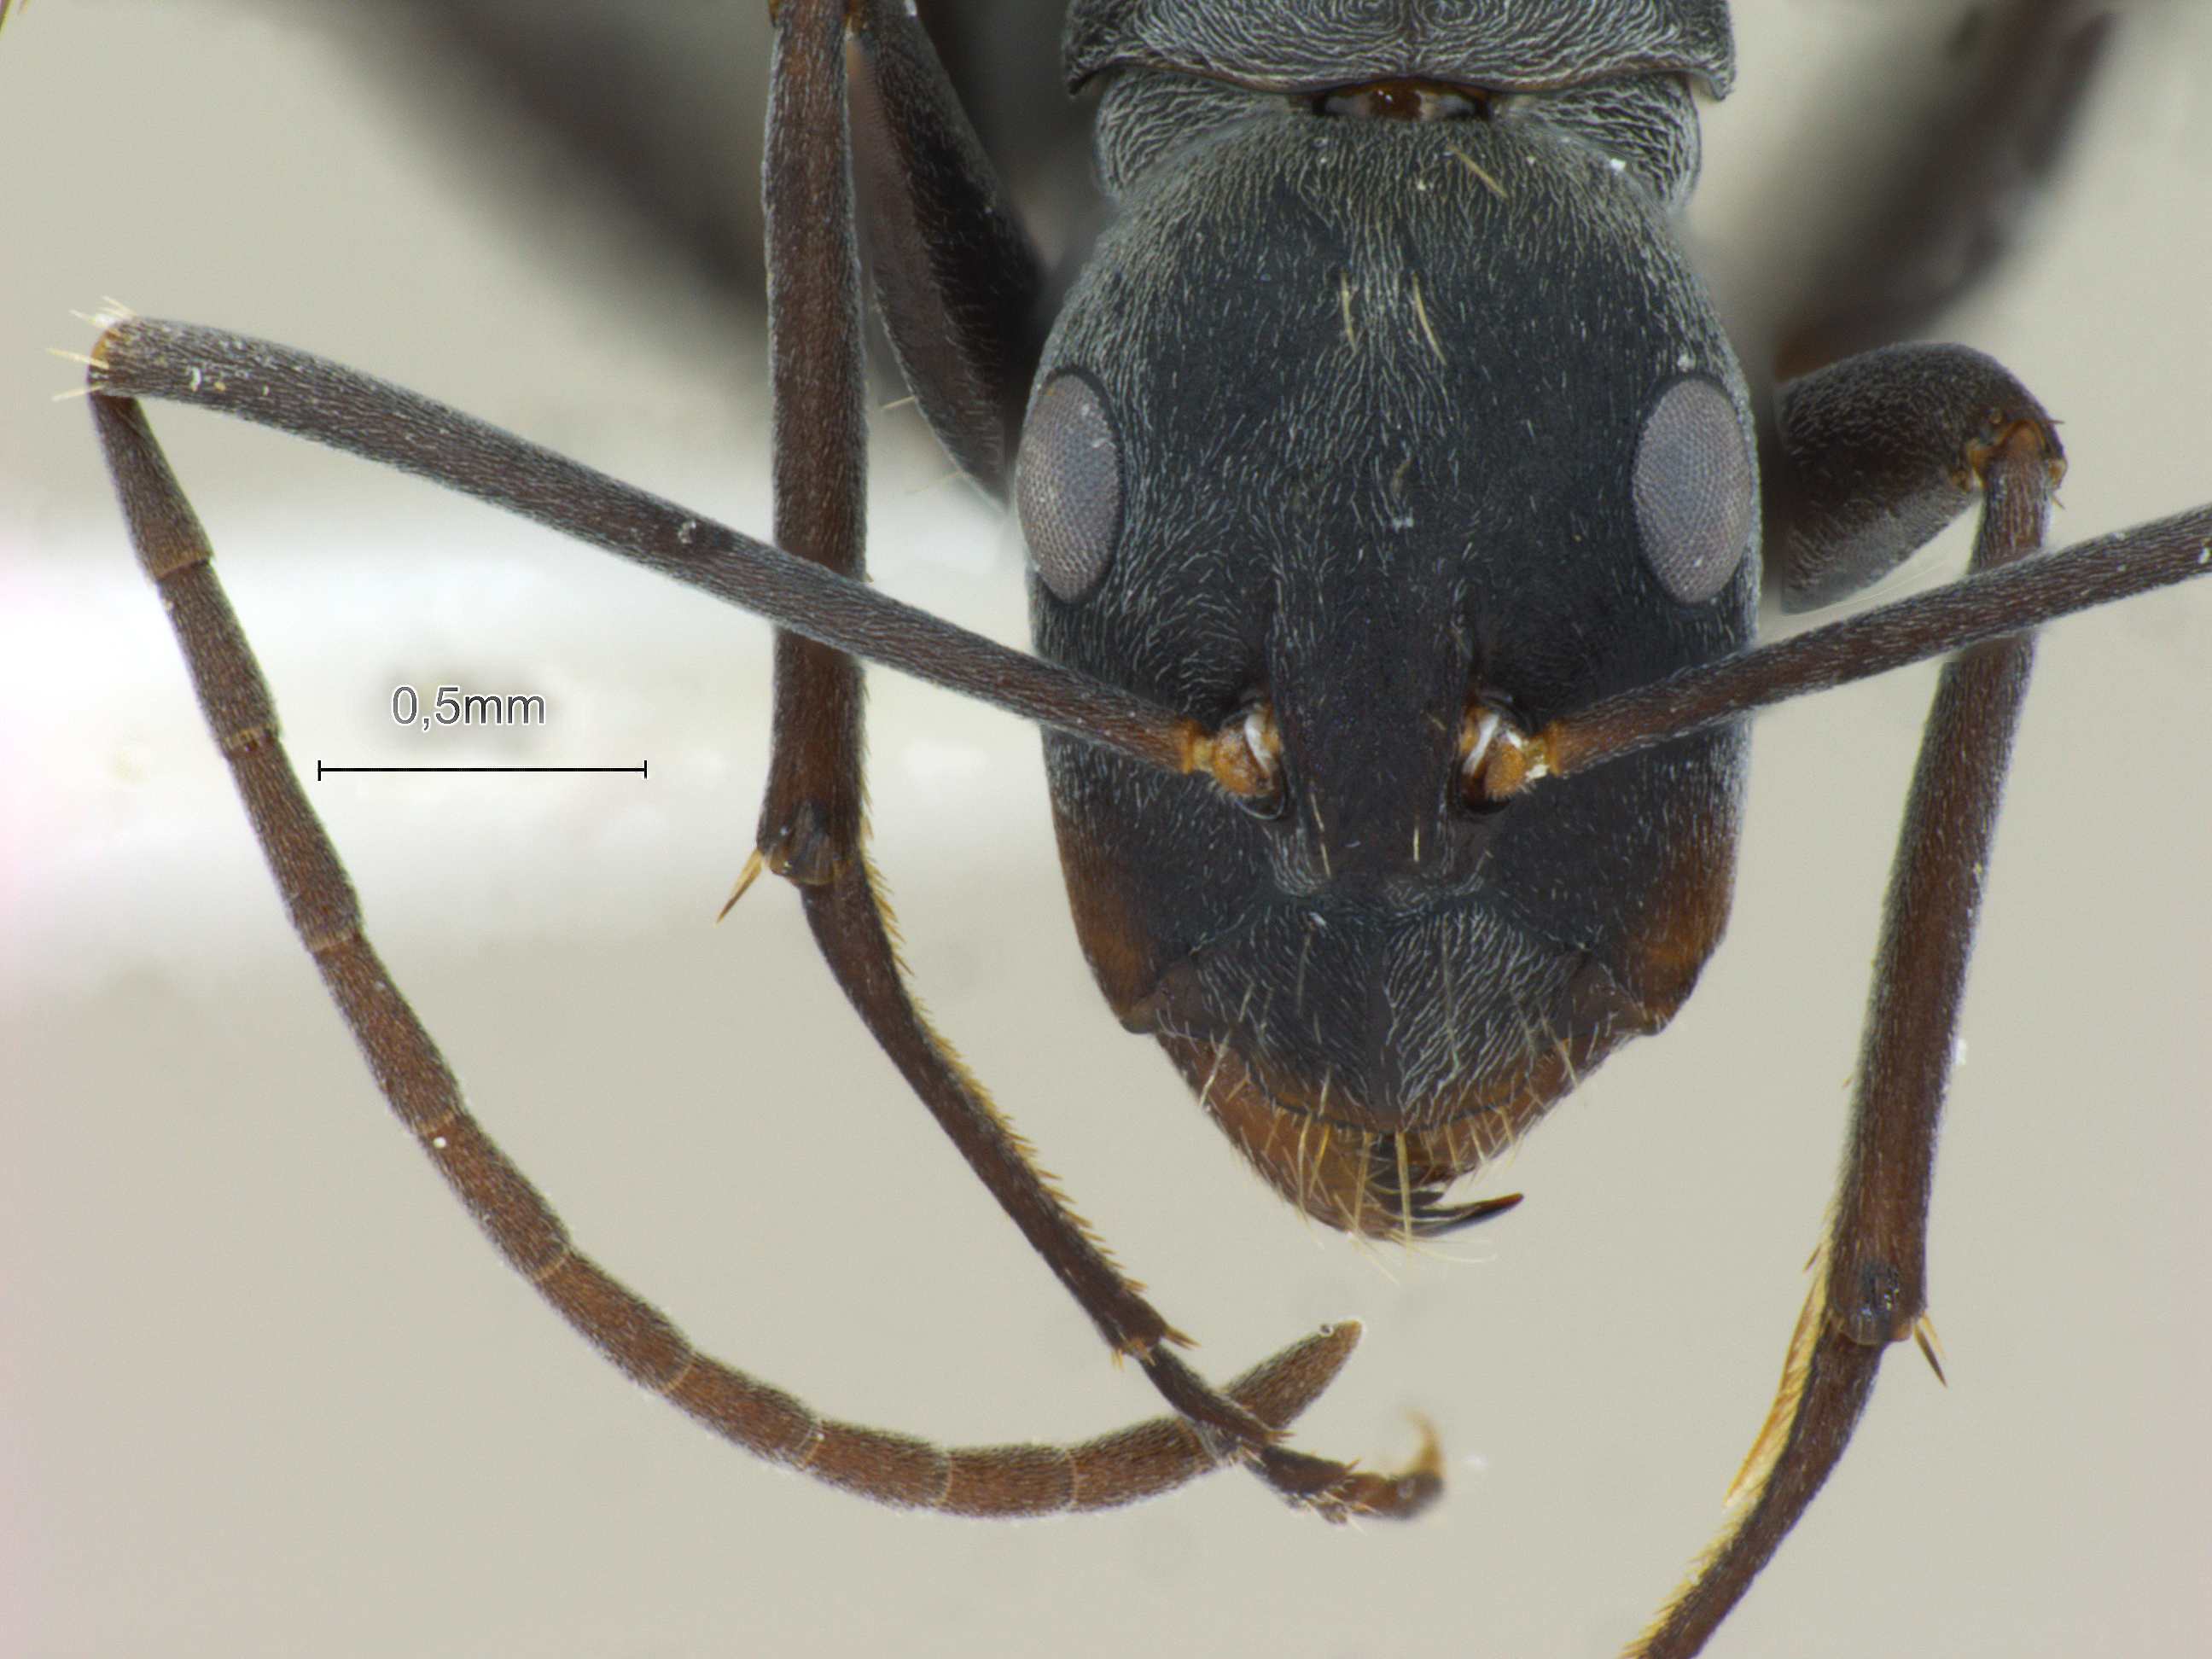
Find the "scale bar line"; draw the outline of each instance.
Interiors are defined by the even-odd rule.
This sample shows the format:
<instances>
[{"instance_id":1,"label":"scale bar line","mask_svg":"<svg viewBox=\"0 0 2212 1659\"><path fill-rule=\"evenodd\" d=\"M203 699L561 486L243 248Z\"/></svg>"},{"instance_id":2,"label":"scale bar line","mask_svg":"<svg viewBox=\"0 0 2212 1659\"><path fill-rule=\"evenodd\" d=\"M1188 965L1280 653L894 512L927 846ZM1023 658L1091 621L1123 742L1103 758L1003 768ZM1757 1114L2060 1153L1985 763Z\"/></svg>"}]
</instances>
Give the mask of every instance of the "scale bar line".
<instances>
[{"instance_id":1,"label":"scale bar line","mask_svg":"<svg viewBox=\"0 0 2212 1659\"><path fill-rule=\"evenodd\" d=\"M453 765L340 766L326 764L319 759L316 764L316 780L339 774L508 773L578 774L611 774L634 775L643 778L648 775L648 763L630 766Z\"/></svg>"}]
</instances>

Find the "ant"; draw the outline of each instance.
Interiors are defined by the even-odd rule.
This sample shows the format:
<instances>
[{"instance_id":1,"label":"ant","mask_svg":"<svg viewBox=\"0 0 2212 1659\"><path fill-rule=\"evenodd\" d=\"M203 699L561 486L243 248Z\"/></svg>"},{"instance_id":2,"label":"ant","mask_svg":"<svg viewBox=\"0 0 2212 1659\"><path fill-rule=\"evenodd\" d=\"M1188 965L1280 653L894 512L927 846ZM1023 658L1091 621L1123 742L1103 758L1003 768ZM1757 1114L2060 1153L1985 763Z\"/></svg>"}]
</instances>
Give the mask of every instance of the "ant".
<instances>
[{"instance_id":1,"label":"ant","mask_svg":"<svg viewBox=\"0 0 2212 1659\"><path fill-rule=\"evenodd\" d=\"M1764 765L1771 765L1774 762L1774 753L1771 750L1778 748L1778 739L1772 737L1765 737L1760 743L1760 763ZM1794 1085L1794 1079L1787 1079L1787 1082L1783 1082L1783 1079L1774 1079L1774 1088L1771 1088L1771 1093L1777 1093L1777 1095L1785 1095L1793 1101L1798 1097L1798 1091ZM1571 1115L1562 1115L1558 1124L1553 1124L1547 1132L1547 1137L1543 1137L1537 1142L1537 1146L1541 1146L1541 1139L1547 1139L1554 1134L1560 1134ZM1683 1134L1683 1138L1695 1132L1686 1123L1669 1132L1673 1134ZM2086 469L2090 463L2086 453L2077 453L2077 463ZM1212 1336L1212 1340L1207 1345L1207 1348L1212 1352L1221 1345L1221 1339L1217 1336ZM1745 951L1746 947L1742 938L1739 937L1739 940L1736 940L1736 951ZM1540 1195L1547 1200L1551 1198L1551 1186L1547 1186ZM1672 1044L1666 1044L1666 1046L1656 1046L1656 1052L1662 1056L1668 1048L1672 1048ZM1005 1092L1009 1099L1018 1099L1012 1088L1007 1088ZM1640 1076L1650 1070L1650 1064L1644 1060L1644 1066L1641 1066ZM1124 1224L1124 1228L1115 1228L1115 1231L1118 1234L1128 1234L1128 1229ZM1885 1391L1885 1398L1889 1398L1889 1394L1896 1394L1896 1384L1888 1391ZM1811 1114L1814 1109L1811 1101L1805 1104L1805 1110ZM1583 1110L1593 1110L1593 1107L1589 1103L1583 1103ZM967 1026L960 1026L960 1029L971 1029L974 1022L967 1022ZM1708 986L1708 998L1711 998L1715 992ZM1164 1276L1159 1270L1155 1270L1155 1279ZM2020 792L2017 792L2017 785L2015 785L2015 802L2020 797ZM2053 635L2053 639L2062 639L2063 633L2057 635ZM1081 1184L1088 1190L1091 1184L1085 1182ZM1176 1305L1182 1305L1182 1297L1179 1297L1176 1300ZM1621 1064L1626 1064L1626 1060L1622 1061L1614 1061L1618 1067ZM754 923L749 919L745 924L751 927ZM2000 854L2000 869L2002 869L2002 858L2004 858L2004 854ZM1942 1214L1942 1206L1938 1206L1938 1214ZM1739 933L1741 933L1741 927L1744 924L1739 921ZM883 540L883 537L878 530L878 540ZM1951 1175L1951 1170L1947 1170L1947 1180ZM1533 1151L1530 1157L1534 1157L1538 1153ZM2015 814L2015 818L2021 816L2021 814ZM1948 1305L1948 1303L1942 1303L1942 1305ZM2033 714L2031 714L2031 723L2033 723ZM754 900L754 902L759 902L759 900ZM1835 1009L1829 1009L1830 1013ZM1808 1093L1812 1093L1808 1087ZM1024 1115L1024 1121L1026 1121L1026 1115ZM949 1024L951 1024L951 1020L949 1020ZM1536 1185L1531 1182L1531 1186ZM1212 1329L1210 1329L1210 1334L1212 1334ZM1948 1322L1946 1326L1948 1328Z\"/></svg>"}]
</instances>

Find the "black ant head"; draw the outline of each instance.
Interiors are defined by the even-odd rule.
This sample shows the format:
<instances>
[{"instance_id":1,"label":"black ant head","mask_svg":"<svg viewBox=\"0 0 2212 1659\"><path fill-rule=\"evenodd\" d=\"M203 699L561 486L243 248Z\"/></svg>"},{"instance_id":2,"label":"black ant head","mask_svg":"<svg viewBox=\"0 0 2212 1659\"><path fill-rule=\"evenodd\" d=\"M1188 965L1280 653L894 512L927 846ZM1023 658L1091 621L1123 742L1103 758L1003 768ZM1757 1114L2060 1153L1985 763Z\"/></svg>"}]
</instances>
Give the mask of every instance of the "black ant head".
<instances>
[{"instance_id":1,"label":"black ant head","mask_svg":"<svg viewBox=\"0 0 2212 1659\"><path fill-rule=\"evenodd\" d=\"M1725 730L1667 745L1498 805L1480 787L1494 746L1601 697L1738 648L1749 635L1758 587L1756 485L1743 381L1710 304L1664 233L1653 193L1602 151L1541 129L1477 118L1334 119L1277 100L1131 191L1048 344L1019 453L1017 493L1032 557L1033 627L1044 653L1158 699L1243 743L1255 792L1240 801L1207 780L1158 775L1067 737L1046 737L1062 855L1079 929L1100 985L1126 1024L1153 1033L1255 1165L1311 1214L1365 1233L1433 1231L1468 1217L1441 1204L1442 1188L1517 1135L1624 1038L1662 1026L1688 993L1726 921L1739 808L1740 738Z\"/></svg>"}]
</instances>

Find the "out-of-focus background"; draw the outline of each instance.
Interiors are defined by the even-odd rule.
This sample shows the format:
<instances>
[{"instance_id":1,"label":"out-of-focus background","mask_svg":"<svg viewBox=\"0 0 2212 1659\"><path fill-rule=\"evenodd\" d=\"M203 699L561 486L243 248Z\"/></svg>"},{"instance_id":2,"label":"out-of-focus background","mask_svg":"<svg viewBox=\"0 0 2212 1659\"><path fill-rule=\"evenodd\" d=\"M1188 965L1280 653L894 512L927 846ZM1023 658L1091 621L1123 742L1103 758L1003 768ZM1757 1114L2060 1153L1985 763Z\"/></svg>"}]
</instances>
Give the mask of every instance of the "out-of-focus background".
<instances>
[{"instance_id":1,"label":"out-of-focus background","mask_svg":"<svg viewBox=\"0 0 2212 1659\"><path fill-rule=\"evenodd\" d=\"M1232 1475L1116 1516L1006 1528L887 1514L744 1459L621 1382L504 1269L388 1119L291 938L118 526L65 362L101 298L276 337L416 386L750 530L765 528L762 350L744 270L763 52L757 3L500 8L272 0L33 0L0 46L0 1651L13 1655L926 1653L1606 1654L1638 1627L1719 1519L1718 1498L1766 1407L1832 1175L1884 870L1929 672L1903 673L1762 720L1733 935L1670 1034L1620 1055L1483 1188L1530 1194L1514 1217L1422 1258L1317 1234L1248 1176L1158 1057L1102 1011L1065 922L1032 736L1000 716L875 676L878 847L932 1008L1217 1376L1333 1317L1367 1321L1364 1351L1302 1430L1305 1444L1388 1461L1432 1418L1452 1460L1449 1501L1418 1527L1329 1530ZM380 943L499 1134L596 1253L718 1352L842 1414L955 1442L1085 1437L1158 1409L1040 1268L852 1024L775 884L710 925L749 846L765 747L766 631L744 617L410 481L188 411L155 411L283 708L295 762L652 763L652 778L347 778L309 786L349 860ZM2045 641L1993 881L1939 1181L1933 1269L1951 1386L1899 1355L1846 1465L1713 1653L2064 1656L2201 1651L2212 1628L2206 1188L2212 897L2201 720L2212 681L2212 593L2186 592L2067 623ZM2066 422L2069 540L2212 498L2202 416L2212 370L2212 13L2179 3L2130 15L2068 170L2004 270L1943 331L2002 356ZM1707 176L1691 233L1738 304L1785 284L1898 110L1926 91L1956 9L1839 0L1742 5L1739 94L1707 116ZM898 410L878 419L873 568L887 587L1005 637L1022 635L1018 551ZM1057 96L1047 7L948 9L984 51L961 59L1023 158L1025 199L1066 200L1019 95ZM428 736L392 723L395 685L544 696L543 727ZM1937 579L1964 556L1955 537L1887 591Z\"/></svg>"}]
</instances>

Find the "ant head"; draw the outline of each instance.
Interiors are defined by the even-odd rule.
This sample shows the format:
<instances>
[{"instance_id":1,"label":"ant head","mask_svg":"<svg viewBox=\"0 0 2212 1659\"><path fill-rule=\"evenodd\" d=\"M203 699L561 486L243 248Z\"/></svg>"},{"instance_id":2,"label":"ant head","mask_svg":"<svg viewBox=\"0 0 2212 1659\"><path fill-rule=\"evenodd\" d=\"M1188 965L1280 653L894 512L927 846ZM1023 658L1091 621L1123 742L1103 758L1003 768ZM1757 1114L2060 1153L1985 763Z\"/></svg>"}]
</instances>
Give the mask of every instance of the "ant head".
<instances>
[{"instance_id":1,"label":"ant head","mask_svg":"<svg viewBox=\"0 0 2212 1659\"><path fill-rule=\"evenodd\" d=\"M1757 590L1755 483L1743 382L1711 307L1661 232L1649 194L1588 148L1479 122L1319 121L1286 107L1214 137L1201 154L1129 196L1047 345L1017 469L1039 649L1242 738L1257 789L1239 802L1206 781L1163 775L1067 738L1047 736L1059 835L1078 926L1099 982L1124 1023L1155 1034L1247 1156L1293 1200L1331 1224L1373 1233L1437 1230L1468 1215L1441 1206L1442 1188L1518 1133L1624 1038L1662 1026L1687 994L1726 921L1738 813L1739 738L1706 732L1494 805L1478 785L1489 745L1604 696L1736 649L1749 635Z\"/></svg>"}]
</instances>

